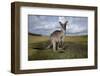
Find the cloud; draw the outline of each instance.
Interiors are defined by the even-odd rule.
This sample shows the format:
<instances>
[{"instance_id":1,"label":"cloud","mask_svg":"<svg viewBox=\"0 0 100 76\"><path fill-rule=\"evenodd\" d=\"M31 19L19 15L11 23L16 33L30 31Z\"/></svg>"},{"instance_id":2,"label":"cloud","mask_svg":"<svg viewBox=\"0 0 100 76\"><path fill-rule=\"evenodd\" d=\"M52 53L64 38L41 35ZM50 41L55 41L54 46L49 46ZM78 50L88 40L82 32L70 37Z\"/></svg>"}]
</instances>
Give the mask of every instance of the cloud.
<instances>
[{"instance_id":1,"label":"cloud","mask_svg":"<svg viewBox=\"0 0 100 76\"><path fill-rule=\"evenodd\" d=\"M82 31L87 30L87 29L88 28L84 27L74 24L73 24L69 27L71 28L66 29L71 33L82 32Z\"/></svg>"},{"instance_id":2,"label":"cloud","mask_svg":"<svg viewBox=\"0 0 100 76\"><path fill-rule=\"evenodd\" d=\"M63 22L67 20L68 22L67 30L66 31L66 35L68 34L72 35L70 34L74 35L78 35L81 34L79 35L87 34L88 27L87 29L88 25L88 18L86 17L80 17L66 16L62 17L56 16L43 16L33 15L29 15L28 18L28 31L32 33L35 33L45 35L51 35L49 34L56 30L60 30L60 26L59 21Z\"/></svg>"},{"instance_id":3,"label":"cloud","mask_svg":"<svg viewBox=\"0 0 100 76\"><path fill-rule=\"evenodd\" d=\"M67 22L66 21L66 17L62 16L60 18L59 16L59 21L63 23Z\"/></svg>"}]
</instances>

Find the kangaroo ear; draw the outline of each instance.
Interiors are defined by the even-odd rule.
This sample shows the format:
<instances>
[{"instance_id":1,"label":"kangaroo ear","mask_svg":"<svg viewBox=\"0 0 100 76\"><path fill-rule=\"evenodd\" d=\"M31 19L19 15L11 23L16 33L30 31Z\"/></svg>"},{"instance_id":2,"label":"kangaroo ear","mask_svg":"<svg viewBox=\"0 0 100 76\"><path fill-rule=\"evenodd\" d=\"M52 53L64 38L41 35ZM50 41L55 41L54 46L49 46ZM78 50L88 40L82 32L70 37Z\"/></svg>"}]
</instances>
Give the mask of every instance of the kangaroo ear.
<instances>
[{"instance_id":1,"label":"kangaroo ear","mask_svg":"<svg viewBox=\"0 0 100 76\"><path fill-rule=\"evenodd\" d=\"M68 22L67 20L65 23L65 26Z\"/></svg>"},{"instance_id":2,"label":"kangaroo ear","mask_svg":"<svg viewBox=\"0 0 100 76\"><path fill-rule=\"evenodd\" d=\"M63 25L60 21L59 23L61 26L62 28L63 26Z\"/></svg>"}]
</instances>

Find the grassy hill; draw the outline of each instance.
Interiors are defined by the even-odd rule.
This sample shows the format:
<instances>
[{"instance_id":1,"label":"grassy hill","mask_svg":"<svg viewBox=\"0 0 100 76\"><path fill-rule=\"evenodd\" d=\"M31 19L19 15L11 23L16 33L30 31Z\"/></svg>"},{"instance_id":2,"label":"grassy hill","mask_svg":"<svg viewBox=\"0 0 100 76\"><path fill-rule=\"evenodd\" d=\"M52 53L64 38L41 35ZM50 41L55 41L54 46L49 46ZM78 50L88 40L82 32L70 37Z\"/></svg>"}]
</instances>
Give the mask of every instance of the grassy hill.
<instances>
[{"instance_id":1,"label":"grassy hill","mask_svg":"<svg viewBox=\"0 0 100 76\"><path fill-rule=\"evenodd\" d=\"M28 35L37 36L43 36L40 34L30 33L29 31Z\"/></svg>"},{"instance_id":2,"label":"grassy hill","mask_svg":"<svg viewBox=\"0 0 100 76\"><path fill-rule=\"evenodd\" d=\"M29 34L28 39L28 60L46 60L50 59L48 60L53 59L72 59L83 58L87 58L88 56L88 49L87 51L88 47L87 42L88 39L87 38L89 37L85 36L66 36L65 38L64 45L64 49L60 50L58 50L55 52L53 52L52 48L48 49L45 48L49 45L49 40L48 42L49 37L47 36L34 36ZM64 52L61 52L62 51Z\"/></svg>"}]
</instances>

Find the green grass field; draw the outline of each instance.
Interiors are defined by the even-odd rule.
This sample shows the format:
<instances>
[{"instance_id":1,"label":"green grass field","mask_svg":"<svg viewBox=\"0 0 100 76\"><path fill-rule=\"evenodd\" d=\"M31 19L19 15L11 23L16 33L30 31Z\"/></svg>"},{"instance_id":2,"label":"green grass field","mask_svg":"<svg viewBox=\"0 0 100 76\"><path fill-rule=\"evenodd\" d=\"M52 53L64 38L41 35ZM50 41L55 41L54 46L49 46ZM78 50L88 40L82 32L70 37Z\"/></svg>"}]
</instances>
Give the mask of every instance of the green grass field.
<instances>
[{"instance_id":1,"label":"green grass field","mask_svg":"<svg viewBox=\"0 0 100 76\"><path fill-rule=\"evenodd\" d=\"M88 56L88 49L87 51L88 47L87 42L88 39L87 38L89 37L85 36L66 36L64 40L64 49L60 50L58 50L55 52L51 49L53 48L47 49L46 48L49 44L48 39L50 38L47 36L35 36L29 35L28 38L28 60L45 60L50 59L48 60L53 59L70 59L83 58L87 58ZM61 52L62 51L64 52Z\"/></svg>"}]
</instances>

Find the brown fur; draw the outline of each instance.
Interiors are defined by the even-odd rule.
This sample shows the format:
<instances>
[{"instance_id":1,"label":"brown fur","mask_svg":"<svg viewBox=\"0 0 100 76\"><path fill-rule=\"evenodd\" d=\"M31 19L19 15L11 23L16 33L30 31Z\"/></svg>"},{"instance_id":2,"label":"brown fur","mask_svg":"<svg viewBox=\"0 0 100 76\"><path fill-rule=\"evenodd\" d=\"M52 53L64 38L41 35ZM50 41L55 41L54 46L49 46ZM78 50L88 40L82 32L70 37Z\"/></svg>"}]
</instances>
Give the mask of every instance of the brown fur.
<instances>
[{"instance_id":1,"label":"brown fur","mask_svg":"<svg viewBox=\"0 0 100 76\"><path fill-rule=\"evenodd\" d=\"M53 46L53 51L57 51L56 50L59 49L60 44L62 44L64 40L64 36L66 35L64 35L66 30L66 26L68 22L67 20L64 24L60 22L59 22L61 26L61 30L57 30L52 33L51 32L50 39L50 46L49 44L48 49L52 44ZM56 49L56 48L57 48L58 49Z\"/></svg>"}]
</instances>

